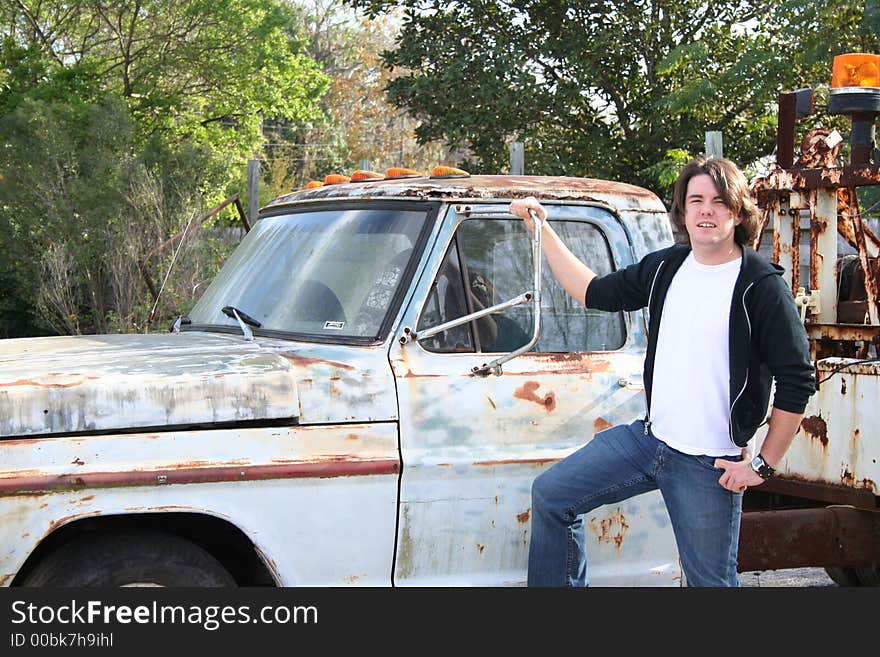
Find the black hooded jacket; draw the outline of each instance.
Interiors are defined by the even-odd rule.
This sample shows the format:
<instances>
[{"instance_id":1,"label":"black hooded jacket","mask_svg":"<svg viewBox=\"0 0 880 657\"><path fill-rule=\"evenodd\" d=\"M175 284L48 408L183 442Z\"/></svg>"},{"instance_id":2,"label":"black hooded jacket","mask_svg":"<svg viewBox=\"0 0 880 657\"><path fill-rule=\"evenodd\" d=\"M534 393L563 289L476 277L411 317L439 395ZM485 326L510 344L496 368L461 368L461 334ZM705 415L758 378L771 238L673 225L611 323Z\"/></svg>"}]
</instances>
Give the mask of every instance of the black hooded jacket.
<instances>
[{"instance_id":1,"label":"black hooded jacket","mask_svg":"<svg viewBox=\"0 0 880 657\"><path fill-rule=\"evenodd\" d=\"M745 447L767 415L772 379L776 381L773 406L786 411L803 414L809 398L815 390L815 378L805 331L792 295L781 276L783 268L768 261L751 249L744 246L741 267L733 291L729 324L730 400L730 436L735 445ZM660 320L667 291L675 274L690 252L689 245L677 245L649 254L636 264L592 280L586 292L586 307L609 311L649 309L648 344L644 367L644 378L648 412L646 420L650 419L652 377Z\"/></svg>"}]
</instances>

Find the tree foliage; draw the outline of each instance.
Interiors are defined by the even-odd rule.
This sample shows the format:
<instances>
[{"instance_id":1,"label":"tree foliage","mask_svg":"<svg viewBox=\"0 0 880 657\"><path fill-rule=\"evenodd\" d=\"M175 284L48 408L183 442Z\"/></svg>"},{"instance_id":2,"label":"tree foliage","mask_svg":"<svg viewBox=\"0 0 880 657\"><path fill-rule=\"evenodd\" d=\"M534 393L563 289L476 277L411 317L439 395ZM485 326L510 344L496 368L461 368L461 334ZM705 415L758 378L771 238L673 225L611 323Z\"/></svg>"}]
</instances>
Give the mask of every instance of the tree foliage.
<instances>
[{"instance_id":1,"label":"tree foliage","mask_svg":"<svg viewBox=\"0 0 880 657\"><path fill-rule=\"evenodd\" d=\"M374 16L393 9L402 10L404 18L396 47L383 55L386 66L404 67L411 72L388 83L391 100L422 121L416 135L423 141L439 139L471 147L478 169L503 172L507 166L507 142L514 139L525 141L527 169L532 173L583 175L624 180L667 191L658 175L667 169L661 163L683 151L692 154L703 152L705 131L720 130L725 134L725 155L745 164L770 151L775 138L775 102L778 92L828 80L832 54L876 46L876 41L862 23L863 8L850 0L637 0L625 3L609 0L456 0L350 0L356 6Z\"/></svg>"},{"instance_id":2,"label":"tree foliage","mask_svg":"<svg viewBox=\"0 0 880 657\"><path fill-rule=\"evenodd\" d=\"M143 329L152 301L137 269L145 255L215 204L242 188L245 161L260 147L262 120L276 118L302 124L321 116L319 101L330 81L304 50L299 34L300 13L281 0L27 0L0 3L0 289L0 337L50 331L65 333ZM210 244L177 266L180 289L168 292L185 307L195 288L215 269L218 254ZM160 271L167 267L169 252L157 264Z\"/></svg>"},{"instance_id":3,"label":"tree foliage","mask_svg":"<svg viewBox=\"0 0 880 657\"><path fill-rule=\"evenodd\" d=\"M441 142L418 143L415 138L416 119L389 102L385 92L387 82L401 73L397 70L383 68L380 54L393 45L397 24L395 16L381 16L371 20L359 16L341 0L309 0L302 6L304 51L316 61L330 81L329 90L321 100L322 116L306 123L278 120L263 123L267 144L264 154L271 192L268 196L304 186L310 179L322 179L326 174L350 172L366 163L379 172L392 165L424 170L453 157Z\"/></svg>"}]
</instances>

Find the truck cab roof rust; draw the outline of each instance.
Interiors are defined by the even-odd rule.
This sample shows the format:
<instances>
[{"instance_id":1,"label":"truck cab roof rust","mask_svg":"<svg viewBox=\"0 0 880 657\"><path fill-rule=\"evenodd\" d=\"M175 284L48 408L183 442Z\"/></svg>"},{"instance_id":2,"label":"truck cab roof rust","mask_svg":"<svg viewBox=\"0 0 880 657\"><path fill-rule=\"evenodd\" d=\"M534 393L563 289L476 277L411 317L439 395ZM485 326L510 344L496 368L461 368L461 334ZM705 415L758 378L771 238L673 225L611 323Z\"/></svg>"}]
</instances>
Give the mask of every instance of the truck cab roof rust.
<instances>
[{"instance_id":1,"label":"truck cab roof rust","mask_svg":"<svg viewBox=\"0 0 880 657\"><path fill-rule=\"evenodd\" d=\"M433 178L427 176L380 180L365 182L329 184L317 188L295 191L277 198L265 206L264 210L296 202L333 199L400 198L459 200L516 199L531 195L545 200L590 201L606 203L620 210L637 210L644 209L666 211L657 197L647 189L625 183L587 178L537 176L489 175L474 175L461 177Z\"/></svg>"},{"instance_id":2,"label":"truck cab roof rust","mask_svg":"<svg viewBox=\"0 0 880 657\"><path fill-rule=\"evenodd\" d=\"M458 177L416 177L330 184L310 189L298 190L276 198L261 209L261 214L271 214L280 211L285 207L324 201L397 200L413 200L476 203L507 202L532 195L545 204L596 204L608 208L620 219L631 241L637 259L654 250L672 244L674 237L667 210L662 201L650 190L623 182L564 176L493 175L471 175Z\"/></svg>"}]
</instances>

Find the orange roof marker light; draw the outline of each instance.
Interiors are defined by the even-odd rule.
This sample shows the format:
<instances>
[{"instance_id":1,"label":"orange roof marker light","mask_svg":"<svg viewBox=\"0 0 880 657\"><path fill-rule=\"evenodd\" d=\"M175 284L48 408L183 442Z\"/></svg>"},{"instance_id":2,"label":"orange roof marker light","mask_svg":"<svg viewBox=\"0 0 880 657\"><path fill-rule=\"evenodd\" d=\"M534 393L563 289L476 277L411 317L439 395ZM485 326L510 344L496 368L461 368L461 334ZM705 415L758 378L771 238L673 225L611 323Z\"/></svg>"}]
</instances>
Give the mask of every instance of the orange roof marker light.
<instances>
[{"instance_id":1,"label":"orange roof marker light","mask_svg":"<svg viewBox=\"0 0 880 657\"><path fill-rule=\"evenodd\" d=\"M383 179L383 174L368 170L355 170L351 176L351 182L365 182L373 180L379 180Z\"/></svg>"},{"instance_id":2,"label":"orange roof marker light","mask_svg":"<svg viewBox=\"0 0 880 657\"><path fill-rule=\"evenodd\" d=\"M434 179L457 178L470 177L470 173L464 170L447 166L436 166L432 171L430 178Z\"/></svg>"},{"instance_id":3,"label":"orange roof marker light","mask_svg":"<svg viewBox=\"0 0 880 657\"><path fill-rule=\"evenodd\" d=\"M880 87L880 55L861 53L850 53L834 56L831 88L860 87Z\"/></svg>"},{"instance_id":4,"label":"orange roof marker light","mask_svg":"<svg viewBox=\"0 0 880 657\"><path fill-rule=\"evenodd\" d=\"M424 174L418 171L401 167L391 167L386 170L384 178L385 180L420 177L424 177Z\"/></svg>"},{"instance_id":5,"label":"orange roof marker light","mask_svg":"<svg viewBox=\"0 0 880 657\"><path fill-rule=\"evenodd\" d=\"M324 185L324 183L320 181L316 181L315 180L311 181L307 184L306 189L312 189L320 187Z\"/></svg>"},{"instance_id":6,"label":"orange roof marker light","mask_svg":"<svg viewBox=\"0 0 880 657\"><path fill-rule=\"evenodd\" d=\"M345 183L350 182L350 177L344 175L338 174L330 174L325 177L324 182L325 185Z\"/></svg>"}]
</instances>

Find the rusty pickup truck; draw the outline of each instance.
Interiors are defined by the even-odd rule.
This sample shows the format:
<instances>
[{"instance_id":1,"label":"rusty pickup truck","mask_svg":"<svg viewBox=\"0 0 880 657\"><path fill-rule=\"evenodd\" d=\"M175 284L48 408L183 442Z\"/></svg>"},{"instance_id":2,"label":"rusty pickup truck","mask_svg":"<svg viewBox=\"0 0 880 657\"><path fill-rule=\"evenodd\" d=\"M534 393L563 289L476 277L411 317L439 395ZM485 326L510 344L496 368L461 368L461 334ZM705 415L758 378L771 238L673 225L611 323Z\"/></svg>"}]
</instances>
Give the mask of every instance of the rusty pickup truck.
<instances>
[{"instance_id":1,"label":"rusty pickup truck","mask_svg":"<svg viewBox=\"0 0 880 657\"><path fill-rule=\"evenodd\" d=\"M453 174L347 182L294 192L271 202L190 313L166 333L10 339L0 343L0 584L31 586L149 584L220 585L522 585L526 578L531 482L541 470L579 447L599 429L636 418L645 407L641 372L647 332L643 312L607 313L584 310L541 270L540 241L506 210L512 198L535 194L550 208L549 220L579 256L607 273L673 241L666 210L655 194L631 185L586 179ZM593 512L586 520L593 585L680 586L681 576L675 541L658 492Z\"/></svg>"},{"instance_id":2,"label":"rusty pickup truck","mask_svg":"<svg viewBox=\"0 0 880 657\"><path fill-rule=\"evenodd\" d=\"M484 176L442 170L433 175L390 175L324 184L271 201L191 312L166 333L14 339L0 342L0 581L13 586L185 585L190 586L513 586L525 584L530 522L530 487L535 476L609 426L643 416L645 404L642 374L647 318L644 311L610 313L586 310L543 273L540 238L507 212L511 199L534 194L548 208L548 220L574 252L600 274L624 267L674 240L666 208L652 192L622 183L568 177ZM877 371L860 351L817 361L820 378L827 378L778 477L747 494L740 551L740 570L809 565L828 566L841 583L870 583L877 573L877 450L869 446L870 422L851 432L857 408L868 404L876 415ZM685 584L669 519L659 491L587 513L584 525L592 586L680 586ZM790 178L778 176L765 184L763 201L781 234L792 207L812 208L814 218L826 210L793 190ZM877 325L849 326L847 336L807 322L816 347L845 336L876 349ZM792 252L774 239L777 261Z\"/></svg>"}]
</instances>

